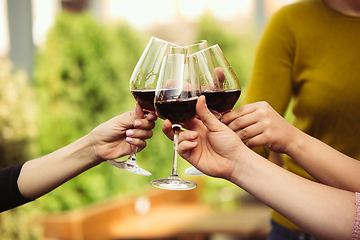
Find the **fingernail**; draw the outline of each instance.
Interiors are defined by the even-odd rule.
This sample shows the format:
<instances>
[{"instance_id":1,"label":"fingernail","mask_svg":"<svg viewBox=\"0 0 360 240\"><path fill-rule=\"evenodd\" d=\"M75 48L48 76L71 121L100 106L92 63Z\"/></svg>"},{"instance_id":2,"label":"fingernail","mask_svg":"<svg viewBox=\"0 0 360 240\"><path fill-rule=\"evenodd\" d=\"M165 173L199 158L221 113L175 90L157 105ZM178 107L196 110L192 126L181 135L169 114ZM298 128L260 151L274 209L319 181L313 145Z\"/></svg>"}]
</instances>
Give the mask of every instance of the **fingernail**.
<instances>
[{"instance_id":1,"label":"fingernail","mask_svg":"<svg viewBox=\"0 0 360 240\"><path fill-rule=\"evenodd\" d=\"M134 126L136 127L140 127L142 124L140 121L136 120L134 122Z\"/></svg>"},{"instance_id":2,"label":"fingernail","mask_svg":"<svg viewBox=\"0 0 360 240\"><path fill-rule=\"evenodd\" d=\"M126 142L130 143L133 142L133 139L129 137L126 137Z\"/></svg>"},{"instance_id":3,"label":"fingernail","mask_svg":"<svg viewBox=\"0 0 360 240\"><path fill-rule=\"evenodd\" d=\"M126 132L126 136L129 137L134 135L134 131L132 130L127 130Z\"/></svg>"}]
</instances>

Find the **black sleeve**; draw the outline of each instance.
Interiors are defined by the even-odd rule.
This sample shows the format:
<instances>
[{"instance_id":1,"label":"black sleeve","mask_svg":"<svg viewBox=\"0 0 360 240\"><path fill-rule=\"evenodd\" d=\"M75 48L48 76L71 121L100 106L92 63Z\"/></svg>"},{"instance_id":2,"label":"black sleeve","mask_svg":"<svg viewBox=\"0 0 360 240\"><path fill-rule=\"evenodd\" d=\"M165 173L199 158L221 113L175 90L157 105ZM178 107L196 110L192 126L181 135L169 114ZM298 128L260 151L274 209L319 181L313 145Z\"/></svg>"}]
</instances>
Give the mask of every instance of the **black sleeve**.
<instances>
[{"instance_id":1,"label":"black sleeve","mask_svg":"<svg viewBox=\"0 0 360 240\"><path fill-rule=\"evenodd\" d=\"M32 201L32 200L24 198L21 194L18 187L17 180L19 176L23 164L18 164L20 165L17 165L1 169L0 170L0 212L2 212L26 203Z\"/></svg>"}]
</instances>

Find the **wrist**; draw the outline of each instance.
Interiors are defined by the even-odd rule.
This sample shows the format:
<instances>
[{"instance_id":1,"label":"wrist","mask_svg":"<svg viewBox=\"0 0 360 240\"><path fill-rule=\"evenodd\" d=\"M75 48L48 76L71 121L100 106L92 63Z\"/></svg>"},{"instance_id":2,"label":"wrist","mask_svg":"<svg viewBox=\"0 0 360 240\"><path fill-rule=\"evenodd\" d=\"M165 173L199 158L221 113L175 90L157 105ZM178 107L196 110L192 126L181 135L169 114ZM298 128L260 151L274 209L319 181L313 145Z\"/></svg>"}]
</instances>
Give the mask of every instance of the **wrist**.
<instances>
[{"instance_id":1,"label":"wrist","mask_svg":"<svg viewBox=\"0 0 360 240\"><path fill-rule=\"evenodd\" d=\"M235 163L232 173L229 177L226 177L227 180L239 186L241 186L241 182L243 178L243 175L246 175L249 170L249 165L251 161L252 158L251 153L255 153L252 150L244 146L244 147L240 153L236 155L235 161L234 159Z\"/></svg>"},{"instance_id":2,"label":"wrist","mask_svg":"<svg viewBox=\"0 0 360 240\"><path fill-rule=\"evenodd\" d=\"M290 141L286 150L285 153L291 157L296 156L300 150L301 151L302 151L305 141L305 133L300 130L296 128L293 134L291 134L291 141Z\"/></svg>"},{"instance_id":3,"label":"wrist","mask_svg":"<svg viewBox=\"0 0 360 240\"><path fill-rule=\"evenodd\" d=\"M86 135L81 139L85 142L86 150L85 150L87 154L89 159L96 165L99 164L104 161L99 155L97 149L97 143L92 134L92 132L90 132L90 133Z\"/></svg>"}]
</instances>

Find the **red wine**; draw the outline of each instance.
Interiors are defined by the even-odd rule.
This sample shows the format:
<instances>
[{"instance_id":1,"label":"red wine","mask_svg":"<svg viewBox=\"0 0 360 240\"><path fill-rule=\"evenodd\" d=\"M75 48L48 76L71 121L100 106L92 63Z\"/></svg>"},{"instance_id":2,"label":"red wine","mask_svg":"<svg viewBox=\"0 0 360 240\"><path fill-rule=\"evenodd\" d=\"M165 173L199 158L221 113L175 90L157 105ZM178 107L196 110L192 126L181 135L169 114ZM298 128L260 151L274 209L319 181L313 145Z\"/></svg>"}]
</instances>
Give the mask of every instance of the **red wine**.
<instances>
[{"instance_id":1,"label":"red wine","mask_svg":"<svg viewBox=\"0 0 360 240\"><path fill-rule=\"evenodd\" d=\"M196 105L198 97L190 97L192 98L178 99L173 99L169 100L157 101L155 102L155 106L156 110L159 115L160 118L164 119L168 119L174 124L179 124L188 122L196 116Z\"/></svg>"},{"instance_id":2,"label":"red wine","mask_svg":"<svg viewBox=\"0 0 360 240\"><path fill-rule=\"evenodd\" d=\"M153 111L155 110L154 107L155 89L137 89L139 90L135 90L131 91L131 92L135 99L143 109L149 111Z\"/></svg>"},{"instance_id":3,"label":"red wine","mask_svg":"<svg viewBox=\"0 0 360 240\"><path fill-rule=\"evenodd\" d=\"M237 101L240 95L241 91L240 89L235 89L231 90L213 91L205 91L201 93L205 96L207 105L210 110L213 110L219 113L224 113L231 110Z\"/></svg>"}]
</instances>

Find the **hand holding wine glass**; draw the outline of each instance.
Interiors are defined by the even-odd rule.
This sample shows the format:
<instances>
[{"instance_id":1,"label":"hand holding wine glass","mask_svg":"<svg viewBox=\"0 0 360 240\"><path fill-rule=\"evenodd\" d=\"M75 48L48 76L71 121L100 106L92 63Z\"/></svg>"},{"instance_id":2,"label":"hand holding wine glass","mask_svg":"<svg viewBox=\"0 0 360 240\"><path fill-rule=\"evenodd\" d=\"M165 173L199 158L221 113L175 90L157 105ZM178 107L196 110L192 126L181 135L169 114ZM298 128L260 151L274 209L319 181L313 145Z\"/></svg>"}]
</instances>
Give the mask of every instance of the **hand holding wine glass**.
<instances>
[{"instance_id":1,"label":"hand holding wine glass","mask_svg":"<svg viewBox=\"0 0 360 240\"><path fill-rule=\"evenodd\" d=\"M162 65L158 82L155 94L155 106L156 112L161 119L168 119L172 122L172 127L175 133L174 138L173 165L171 175L165 179L158 179L151 182L153 186L164 189L177 190L189 190L195 188L196 184L190 181L180 179L177 173L177 157L178 135L181 128L182 124L188 122L196 116L196 102L201 93L201 89L199 81L199 75L197 62L194 57L186 57L185 54L170 54L165 57Z\"/></svg>"},{"instance_id":2,"label":"hand holding wine glass","mask_svg":"<svg viewBox=\"0 0 360 240\"><path fill-rule=\"evenodd\" d=\"M206 98L207 105L211 112L221 121L222 115L231 110L239 98L241 91L241 87L238 79L231 66L228 62L220 48L217 44L197 52L189 56L194 56L198 62L200 70L200 77L202 93ZM203 174L194 167L190 167L184 171L189 175L201 175Z\"/></svg>"},{"instance_id":3,"label":"hand holding wine glass","mask_svg":"<svg viewBox=\"0 0 360 240\"><path fill-rule=\"evenodd\" d=\"M130 81L130 90L135 99L142 108L146 116L147 113L154 111L154 102L155 90L160 70L162 60L165 55L170 53L170 47L176 45L160 39L152 37L147 45L136 66L132 74ZM136 162L136 155L137 149L135 146L132 152L128 159L124 161L108 160L108 163L127 171L141 175L150 176L151 173L139 167Z\"/></svg>"}]
</instances>

